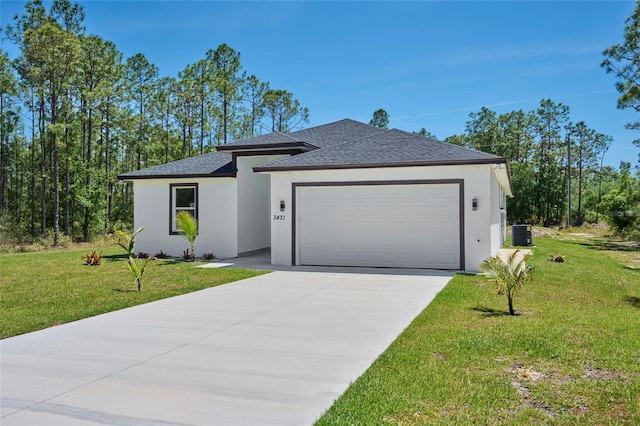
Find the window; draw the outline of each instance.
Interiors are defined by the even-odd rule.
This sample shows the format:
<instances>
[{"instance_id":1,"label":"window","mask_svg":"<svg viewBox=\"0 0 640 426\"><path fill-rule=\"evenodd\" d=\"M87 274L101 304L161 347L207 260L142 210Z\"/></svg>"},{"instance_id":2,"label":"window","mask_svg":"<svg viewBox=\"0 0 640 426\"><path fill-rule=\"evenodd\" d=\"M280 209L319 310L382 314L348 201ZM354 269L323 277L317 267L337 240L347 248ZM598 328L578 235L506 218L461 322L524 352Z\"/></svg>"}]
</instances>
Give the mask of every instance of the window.
<instances>
[{"instance_id":1,"label":"window","mask_svg":"<svg viewBox=\"0 0 640 426\"><path fill-rule=\"evenodd\" d=\"M180 212L185 211L189 212L195 219L198 219L198 184L170 184L170 234L179 234L176 224L176 217Z\"/></svg>"}]
</instances>

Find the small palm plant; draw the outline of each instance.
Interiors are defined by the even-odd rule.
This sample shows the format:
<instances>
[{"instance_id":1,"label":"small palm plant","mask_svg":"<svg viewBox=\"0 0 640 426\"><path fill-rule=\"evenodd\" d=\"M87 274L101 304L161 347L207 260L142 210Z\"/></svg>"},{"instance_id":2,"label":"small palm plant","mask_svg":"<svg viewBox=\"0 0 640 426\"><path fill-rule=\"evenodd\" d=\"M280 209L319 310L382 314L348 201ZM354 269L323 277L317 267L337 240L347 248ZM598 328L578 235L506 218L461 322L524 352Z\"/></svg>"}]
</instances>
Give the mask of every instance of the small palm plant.
<instances>
[{"instance_id":1,"label":"small palm plant","mask_svg":"<svg viewBox=\"0 0 640 426\"><path fill-rule=\"evenodd\" d=\"M184 236L189 242L191 246L191 261L195 261L195 256L194 247L195 241L198 234L198 225L196 220L189 212L185 211L181 211L176 217L176 225L178 229Z\"/></svg>"},{"instance_id":2,"label":"small palm plant","mask_svg":"<svg viewBox=\"0 0 640 426\"><path fill-rule=\"evenodd\" d=\"M127 266L134 276L138 291L141 291L141 282L147 265L153 258L149 257L140 262L136 259L134 259L135 245L135 237L145 228L141 227L132 234L129 234L122 231L117 231L117 244L127 252Z\"/></svg>"},{"instance_id":3,"label":"small palm plant","mask_svg":"<svg viewBox=\"0 0 640 426\"><path fill-rule=\"evenodd\" d=\"M137 291L141 291L141 286L142 278L148 263L154 259L150 257L146 258L140 262L136 259L130 256L127 260L127 266L134 276L137 287Z\"/></svg>"},{"instance_id":4,"label":"small palm plant","mask_svg":"<svg viewBox=\"0 0 640 426\"><path fill-rule=\"evenodd\" d=\"M518 256L519 250L515 250L505 261L497 256L491 257L483 261L481 268L483 270L482 275L488 278L496 283L499 295L506 294L508 299L509 315L516 315L513 305L513 298L516 290L524 285L532 281L533 267L526 265L526 261L531 255Z\"/></svg>"},{"instance_id":5,"label":"small palm plant","mask_svg":"<svg viewBox=\"0 0 640 426\"><path fill-rule=\"evenodd\" d=\"M116 243L126 251L129 257L133 257L135 248L135 238L139 233L143 231L143 227L138 228L133 234L129 234L120 230L116 231Z\"/></svg>"}]
</instances>

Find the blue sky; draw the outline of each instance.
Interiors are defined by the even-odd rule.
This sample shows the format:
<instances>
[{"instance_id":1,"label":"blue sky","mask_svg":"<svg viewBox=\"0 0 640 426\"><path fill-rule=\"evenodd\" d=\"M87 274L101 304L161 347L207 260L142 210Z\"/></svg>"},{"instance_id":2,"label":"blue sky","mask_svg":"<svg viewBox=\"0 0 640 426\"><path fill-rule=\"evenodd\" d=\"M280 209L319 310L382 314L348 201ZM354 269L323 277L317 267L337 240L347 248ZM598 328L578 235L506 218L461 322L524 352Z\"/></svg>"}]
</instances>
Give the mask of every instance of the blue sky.
<instances>
[{"instance_id":1,"label":"blue sky","mask_svg":"<svg viewBox=\"0 0 640 426\"><path fill-rule=\"evenodd\" d=\"M596 130L614 137L614 142L605 159L605 163L616 166L623 160L636 163L639 150L631 142L640 135L624 128L626 123L638 120L637 112L616 110L615 79L600 67L603 49L623 40L624 19L634 10L634 1L578 2L543 1L405 2L320 2L118 1L79 1L85 10L87 32L114 42L126 57L141 52L160 69L160 74L174 76L188 64L203 58L207 50L225 42L240 53L244 70L277 88L289 90L310 112L311 126L345 118L368 122L376 109L383 108L390 114L390 126L413 132L424 127L442 139L454 134L463 133L469 114L485 106L500 113L521 109L532 111L544 97L569 105L573 122L583 121ZM24 1L1 1L0 24L6 25L14 14L24 12ZM4 41L3 48L15 57L15 49Z\"/></svg>"}]
</instances>

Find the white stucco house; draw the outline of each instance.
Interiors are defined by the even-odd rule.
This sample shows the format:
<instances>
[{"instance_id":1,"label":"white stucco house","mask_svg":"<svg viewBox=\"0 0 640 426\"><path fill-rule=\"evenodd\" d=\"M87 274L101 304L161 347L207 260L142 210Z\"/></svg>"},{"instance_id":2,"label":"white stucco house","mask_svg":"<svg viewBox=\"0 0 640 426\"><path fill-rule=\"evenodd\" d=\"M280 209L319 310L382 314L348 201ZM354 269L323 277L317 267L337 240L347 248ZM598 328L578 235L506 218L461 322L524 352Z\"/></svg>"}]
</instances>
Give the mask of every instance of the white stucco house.
<instances>
[{"instance_id":1,"label":"white stucco house","mask_svg":"<svg viewBox=\"0 0 640 426\"><path fill-rule=\"evenodd\" d=\"M272 265L330 265L420 268L477 271L482 260L497 253L505 238L506 196L512 196L506 159L395 129L383 129L347 119L286 134L276 132L219 146L216 152L119 175L120 179L133 182L134 198L134 226L146 228L138 237L137 250L153 254L161 251L178 256L189 246L174 226L177 212L187 210L199 220L199 235L196 241L196 254L211 253L226 259L270 247Z\"/></svg>"}]
</instances>

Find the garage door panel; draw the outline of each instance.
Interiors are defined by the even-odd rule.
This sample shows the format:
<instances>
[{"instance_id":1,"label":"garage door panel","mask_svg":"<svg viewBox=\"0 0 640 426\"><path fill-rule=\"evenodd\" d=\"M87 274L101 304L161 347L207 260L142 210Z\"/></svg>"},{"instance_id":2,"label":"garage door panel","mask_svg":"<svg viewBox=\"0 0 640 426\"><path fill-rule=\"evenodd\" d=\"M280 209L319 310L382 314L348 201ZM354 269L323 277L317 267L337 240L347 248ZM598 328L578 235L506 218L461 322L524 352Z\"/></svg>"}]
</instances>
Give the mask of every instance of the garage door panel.
<instances>
[{"instance_id":1,"label":"garage door panel","mask_svg":"<svg viewBox=\"0 0 640 426\"><path fill-rule=\"evenodd\" d=\"M374 185L366 186L302 186L297 188L296 196L297 226L296 230L297 256L300 264L314 265L365 266L460 269L460 215L459 184L448 184Z\"/></svg>"}]
</instances>

